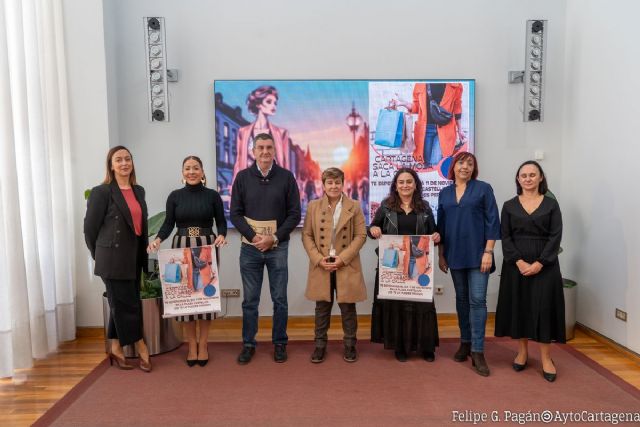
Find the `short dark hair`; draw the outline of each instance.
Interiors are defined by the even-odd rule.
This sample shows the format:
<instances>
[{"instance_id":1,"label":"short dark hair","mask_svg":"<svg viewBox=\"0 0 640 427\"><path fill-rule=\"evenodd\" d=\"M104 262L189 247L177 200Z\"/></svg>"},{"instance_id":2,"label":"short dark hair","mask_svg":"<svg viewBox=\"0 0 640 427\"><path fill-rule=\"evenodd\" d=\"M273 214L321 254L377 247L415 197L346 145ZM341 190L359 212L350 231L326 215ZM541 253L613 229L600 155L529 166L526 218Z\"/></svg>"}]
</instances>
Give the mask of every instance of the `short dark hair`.
<instances>
[{"instance_id":1,"label":"short dark hair","mask_svg":"<svg viewBox=\"0 0 640 427\"><path fill-rule=\"evenodd\" d=\"M518 195L522 195L523 191L522 187L518 180L519 173L524 166L529 165L534 165L538 170L542 178L541 182L539 184L538 188L538 192L543 195L547 193L548 189L548 186L545 174L539 163L533 160L529 160L522 163L517 170L515 178L516 186Z\"/></svg>"},{"instance_id":2,"label":"short dark hair","mask_svg":"<svg viewBox=\"0 0 640 427\"><path fill-rule=\"evenodd\" d=\"M266 133L261 133L254 137L254 142L256 142L259 140L269 140L273 142L275 146L275 143L273 138L270 134Z\"/></svg>"},{"instance_id":3,"label":"short dark hair","mask_svg":"<svg viewBox=\"0 0 640 427\"><path fill-rule=\"evenodd\" d=\"M198 156L192 155L186 156L182 163L182 168L184 168L185 163L189 160L195 160L199 165L203 171L203 181L204 179L203 185L207 186L206 185L207 180L206 175L204 172L203 164L201 160Z\"/></svg>"},{"instance_id":4,"label":"short dark hair","mask_svg":"<svg viewBox=\"0 0 640 427\"><path fill-rule=\"evenodd\" d=\"M344 184L344 172L340 169L335 167L331 167L323 171L321 179L322 179L322 183L324 184L327 179L337 179L339 178Z\"/></svg>"},{"instance_id":5,"label":"short dark hair","mask_svg":"<svg viewBox=\"0 0 640 427\"><path fill-rule=\"evenodd\" d=\"M249 111L254 114L258 114L258 107L264 100L268 95L273 95L278 100L278 93L277 89L273 86L268 85L264 85L257 88L250 93L247 97L246 103Z\"/></svg>"},{"instance_id":6,"label":"short dark hair","mask_svg":"<svg viewBox=\"0 0 640 427\"><path fill-rule=\"evenodd\" d=\"M477 178L479 172L477 160L473 153L467 152L460 152L454 156L450 165L447 177L450 180L455 180L455 173L454 168L455 164L461 161L464 161L470 158L474 161L474 169L471 175L471 179L474 180Z\"/></svg>"},{"instance_id":7,"label":"short dark hair","mask_svg":"<svg viewBox=\"0 0 640 427\"><path fill-rule=\"evenodd\" d=\"M118 145L110 149L107 154L106 163L106 173L102 184L108 184L115 180L115 173L111 167L112 159L114 155L117 151L124 150L128 152L131 157L132 164L132 168L131 173L129 177L129 184L133 186L133 185L137 185L134 162L133 161L133 157L129 149L122 145Z\"/></svg>"}]
</instances>

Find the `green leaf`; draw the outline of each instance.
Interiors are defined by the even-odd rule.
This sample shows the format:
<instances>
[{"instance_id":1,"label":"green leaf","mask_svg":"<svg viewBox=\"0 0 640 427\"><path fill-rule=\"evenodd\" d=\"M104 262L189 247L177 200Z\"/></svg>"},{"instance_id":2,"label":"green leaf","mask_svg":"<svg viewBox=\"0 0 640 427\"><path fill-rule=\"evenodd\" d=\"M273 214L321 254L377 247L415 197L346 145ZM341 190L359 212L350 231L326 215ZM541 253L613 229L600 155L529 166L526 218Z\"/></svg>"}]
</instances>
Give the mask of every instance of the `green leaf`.
<instances>
[{"instance_id":1,"label":"green leaf","mask_svg":"<svg viewBox=\"0 0 640 427\"><path fill-rule=\"evenodd\" d=\"M84 199L87 200L88 200L89 197L91 192L91 189L86 189L84 192Z\"/></svg>"},{"instance_id":2,"label":"green leaf","mask_svg":"<svg viewBox=\"0 0 640 427\"><path fill-rule=\"evenodd\" d=\"M167 213L163 211L158 213L154 215L148 219L148 237L154 236L157 234L164 221Z\"/></svg>"}]
</instances>

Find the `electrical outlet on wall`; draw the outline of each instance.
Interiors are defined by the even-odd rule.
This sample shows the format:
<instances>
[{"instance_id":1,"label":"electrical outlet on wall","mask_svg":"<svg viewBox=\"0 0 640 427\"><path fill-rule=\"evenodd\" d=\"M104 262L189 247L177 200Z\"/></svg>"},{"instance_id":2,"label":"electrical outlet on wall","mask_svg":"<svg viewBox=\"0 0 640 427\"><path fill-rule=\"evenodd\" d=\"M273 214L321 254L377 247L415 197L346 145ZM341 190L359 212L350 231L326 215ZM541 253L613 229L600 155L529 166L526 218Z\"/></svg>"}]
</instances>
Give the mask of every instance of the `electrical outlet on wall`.
<instances>
[{"instance_id":1,"label":"electrical outlet on wall","mask_svg":"<svg viewBox=\"0 0 640 427\"><path fill-rule=\"evenodd\" d=\"M627 312L617 308L615 310L615 316L616 318L625 322L627 321Z\"/></svg>"},{"instance_id":2,"label":"electrical outlet on wall","mask_svg":"<svg viewBox=\"0 0 640 427\"><path fill-rule=\"evenodd\" d=\"M222 297L240 297L240 289L222 289L221 292Z\"/></svg>"}]
</instances>

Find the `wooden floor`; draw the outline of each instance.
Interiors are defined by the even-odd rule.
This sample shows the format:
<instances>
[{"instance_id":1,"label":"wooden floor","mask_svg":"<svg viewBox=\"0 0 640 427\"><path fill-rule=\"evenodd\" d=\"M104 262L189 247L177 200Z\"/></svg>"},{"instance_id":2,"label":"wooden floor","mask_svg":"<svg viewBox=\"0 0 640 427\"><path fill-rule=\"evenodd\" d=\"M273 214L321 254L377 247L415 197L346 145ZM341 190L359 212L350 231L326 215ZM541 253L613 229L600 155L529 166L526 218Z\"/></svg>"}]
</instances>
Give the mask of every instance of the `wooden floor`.
<instances>
[{"instance_id":1,"label":"wooden floor","mask_svg":"<svg viewBox=\"0 0 640 427\"><path fill-rule=\"evenodd\" d=\"M76 340L62 344L57 352L42 360L36 361L34 368L20 370L13 379L0 379L0 426L29 426L105 358L102 329L80 329ZM584 327L577 327L575 339L568 342L576 349L636 387L640 389L640 358ZM228 318L216 320L210 332L210 341L215 342L235 341L240 342L241 318ZM292 317L289 321L288 333L291 340L309 340L313 338L313 317ZM459 337L455 315L438 315L440 337ZM365 340L369 338L370 316L359 316L359 339ZM260 319L259 341L270 341L270 318ZM329 335L329 339L342 339L339 316L333 318ZM487 326L487 336L493 336L493 316L490 316Z\"/></svg>"}]
</instances>

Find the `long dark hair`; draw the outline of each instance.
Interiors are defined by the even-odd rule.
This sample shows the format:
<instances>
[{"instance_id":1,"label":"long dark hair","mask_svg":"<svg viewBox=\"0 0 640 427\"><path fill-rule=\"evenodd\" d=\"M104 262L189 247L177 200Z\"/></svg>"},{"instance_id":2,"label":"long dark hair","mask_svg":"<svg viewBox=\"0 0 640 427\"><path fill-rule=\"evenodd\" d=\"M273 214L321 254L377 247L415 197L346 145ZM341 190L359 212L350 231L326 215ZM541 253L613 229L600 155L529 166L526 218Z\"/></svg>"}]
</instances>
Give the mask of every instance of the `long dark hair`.
<instances>
[{"instance_id":1,"label":"long dark hair","mask_svg":"<svg viewBox=\"0 0 640 427\"><path fill-rule=\"evenodd\" d=\"M204 172L203 164L201 160L198 156L193 155L189 155L183 160L182 165L183 170L184 168L185 163L189 160L195 160L200 166L203 171L203 181L205 182L201 183L205 186L207 181L206 175Z\"/></svg>"},{"instance_id":2,"label":"long dark hair","mask_svg":"<svg viewBox=\"0 0 640 427\"><path fill-rule=\"evenodd\" d=\"M422 183L417 173L413 169L407 168L401 168L394 175L390 188L388 197L384 199L382 203L390 209L397 211L401 211L401 201L397 189L397 181L399 176L403 173L407 173L412 176L416 184L416 188L413 194L411 203L413 209L417 212L423 212L427 211L426 204L422 197Z\"/></svg>"},{"instance_id":3,"label":"long dark hair","mask_svg":"<svg viewBox=\"0 0 640 427\"><path fill-rule=\"evenodd\" d=\"M541 182L539 184L538 188L538 192L543 195L548 192L548 186L546 176L543 171L539 163L533 160L528 160L521 164L517 170L515 178L516 186L518 195L522 195L523 191L522 187L518 180L519 173L524 166L529 165L534 165L538 170L542 178Z\"/></svg>"},{"instance_id":4,"label":"long dark hair","mask_svg":"<svg viewBox=\"0 0 640 427\"><path fill-rule=\"evenodd\" d=\"M129 184L133 186L133 185L137 185L134 162L133 161L133 157L129 149L122 145L118 145L110 149L107 154L106 163L106 173L102 184L109 184L115 180L115 174L112 168L112 158L116 152L121 150L125 150L130 154L132 164L131 173L129 177Z\"/></svg>"}]
</instances>

